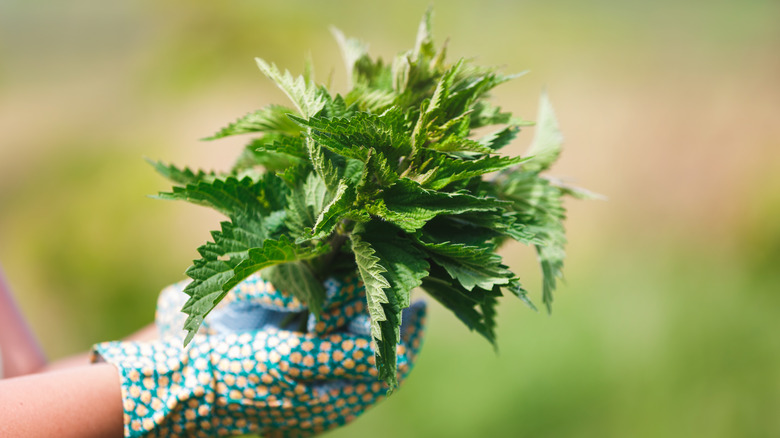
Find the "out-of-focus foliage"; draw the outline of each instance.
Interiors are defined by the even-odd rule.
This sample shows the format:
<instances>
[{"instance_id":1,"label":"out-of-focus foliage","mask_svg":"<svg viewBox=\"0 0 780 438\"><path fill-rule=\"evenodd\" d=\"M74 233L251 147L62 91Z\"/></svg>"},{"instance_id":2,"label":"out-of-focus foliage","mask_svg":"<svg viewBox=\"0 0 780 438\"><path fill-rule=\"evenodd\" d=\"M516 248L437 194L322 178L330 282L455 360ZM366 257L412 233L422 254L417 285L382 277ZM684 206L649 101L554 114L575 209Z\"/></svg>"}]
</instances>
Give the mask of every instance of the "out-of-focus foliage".
<instances>
[{"instance_id":1,"label":"out-of-focus foliage","mask_svg":"<svg viewBox=\"0 0 780 438\"><path fill-rule=\"evenodd\" d=\"M552 173L578 176L577 183L609 196L609 202L569 203L569 282L558 290L555 316L536 315L519 304L499 309L498 336L503 340L498 356L439 309L433 308L425 349L404 389L354 423L330 436L365 436L369 431L386 430L389 436L532 436L536 437L779 436L780 426L775 414L780 408L780 275L776 266L780 250L780 127L775 120L780 111L780 29L776 24L780 6L772 2L623 2L603 0L584 2L452 1L436 5L436 39L452 38L451 58L480 54L478 64L504 66L505 71L533 70L523 80L503 84L495 104L532 119L538 89L547 85L566 139L566 149ZM193 249L220 218L198 208L152 201L144 196L166 188L142 157L227 169L244 141L197 142L236 115L285 99L253 69L253 57L269 58L293 71L303 71L302 56L310 50L323 78L333 69L334 88L347 89L340 55L324 25L332 24L367 41L386 59L413 43L414 21L427 6L416 2L264 2L245 0L228 3L156 2L108 3L91 0L30 2L11 0L0 4L0 261L24 308L53 358L84 349L92 342L116 338L151 320L157 290L183 277L181 261L196 257ZM510 267L525 272L534 267L534 253L510 246L503 254Z\"/></svg>"}]
</instances>

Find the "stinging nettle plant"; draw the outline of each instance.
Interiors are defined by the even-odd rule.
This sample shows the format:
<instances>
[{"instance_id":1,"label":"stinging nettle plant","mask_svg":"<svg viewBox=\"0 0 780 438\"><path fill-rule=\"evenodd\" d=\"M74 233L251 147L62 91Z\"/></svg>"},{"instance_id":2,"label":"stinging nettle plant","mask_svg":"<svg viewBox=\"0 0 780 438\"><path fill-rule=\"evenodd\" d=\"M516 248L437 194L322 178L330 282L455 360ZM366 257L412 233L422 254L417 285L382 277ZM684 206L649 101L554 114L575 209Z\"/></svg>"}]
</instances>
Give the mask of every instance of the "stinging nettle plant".
<instances>
[{"instance_id":1,"label":"stinging nettle plant","mask_svg":"<svg viewBox=\"0 0 780 438\"><path fill-rule=\"evenodd\" d=\"M558 157L562 139L551 105L544 93L541 98L535 135L526 156L512 157L498 155L528 123L486 102L489 90L513 78L462 59L450 65L445 60L446 46L436 49L431 38L431 14L428 10L420 25L414 49L399 54L390 65L369 56L366 45L333 30L345 58L350 90L344 95L330 93L326 87L315 83L310 65L299 78L257 58L259 69L289 97L294 107L271 105L241 117L208 139L244 134L261 134L250 140L232 169L225 173L197 171L154 162L155 169L176 184L171 192L158 194L158 198L183 200L213 208L229 218L198 251L200 256L186 272L193 280L184 290L190 297L182 310L187 314L185 343L189 343L205 317L235 285L258 271L277 288L304 301L315 316L322 310L325 292L321 282L329 276L358 272L365 287L379 377L392 389L397 385L396 354L402 310L410 305L411 290L420 287L470 327L494 344L497 299L505 290L534 308L516 274L504 264L496 249L509 238L535 247L543 275L542 302L550 310L557 279L561 277L565 246L563 195L587 196L587 192L561 185L541 175ZM494 131L478 138L473 130L495 125Z\"/></svg>"}]
</instances>

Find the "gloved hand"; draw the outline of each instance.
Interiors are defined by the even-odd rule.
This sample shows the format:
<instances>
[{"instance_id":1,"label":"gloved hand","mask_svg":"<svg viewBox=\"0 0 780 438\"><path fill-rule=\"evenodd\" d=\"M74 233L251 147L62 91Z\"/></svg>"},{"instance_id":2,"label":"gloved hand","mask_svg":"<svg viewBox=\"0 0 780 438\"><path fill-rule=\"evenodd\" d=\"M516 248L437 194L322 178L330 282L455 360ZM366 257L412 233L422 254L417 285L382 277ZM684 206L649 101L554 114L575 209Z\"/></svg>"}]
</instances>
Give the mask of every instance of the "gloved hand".
<instances>
[{"instance_id":1,"label":"gloved hand","mask_svg":"<svg viewBox=\"0 0 780 438\"><path fill-rule=\"evenodd\" d=\"M233 434L259 433L266 437L287 437L308 436L345 424L384 397L386 386L377 379L363 288L356 278L326 280L327 299L320 321L311 318L306 322L309 334L297 330L305 321L295 320L295 313L306 309L299 301L275 290L258 276L252 276L234 289L206 319L204 327L185 350L182 346L181 318L171 316L167 309L174 307L177 313L186 297L180 298L183 282L168 288L161 295L157 318L162 341L149 343L108 343L95 346L98 353L119 367L122 378L126 436L217 436ZM399 380L407 376L419 349L426 306L420 301L404 311L401 342L398 347Z\"/></svg>"}]
</instances>

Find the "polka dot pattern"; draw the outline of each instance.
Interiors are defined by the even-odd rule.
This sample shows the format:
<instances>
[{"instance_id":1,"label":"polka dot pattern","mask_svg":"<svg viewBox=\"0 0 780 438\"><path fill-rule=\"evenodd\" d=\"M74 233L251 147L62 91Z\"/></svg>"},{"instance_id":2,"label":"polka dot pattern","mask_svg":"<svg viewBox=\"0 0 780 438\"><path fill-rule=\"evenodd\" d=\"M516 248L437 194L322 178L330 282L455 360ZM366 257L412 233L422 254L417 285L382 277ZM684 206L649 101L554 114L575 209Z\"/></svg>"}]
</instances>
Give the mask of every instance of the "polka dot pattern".
<instances>
[{"instance_id":1,"label":"polka dot pattern","mask_svg":"<svg viewBox=\"0 0 780 438\"><path fill-rule=\"evenodd\" d=\"M125 437L208 437L241 434L260 434L265 437L301 437L310 436L348 423L385 396L386 386L376 379L377 374L365 307L364 289L356 276L326 280L326 310L319 321L312 318L306 321L310 333L290 330L277 323L277 314L303 310L301 302L275 290L257 275L238 286L207 318L203 327L186 349L182 345L184 315L178 312L187 297L181 292L186 282L167 287L160 295L156 318L161 340L152 342L108 342L95 345L94 352L105 360L117 366L121 374ZM397 347L400 380L406 377L420 348L426 311L425 304L419 301L404 311L401 343ZM225 324L216 324L221 315L241 316L245 310L251 310L251 324L257 329L242 331L224 330ZM229 313L236 306L244 310L236 313Z\"/></svg>"}]
</instances>

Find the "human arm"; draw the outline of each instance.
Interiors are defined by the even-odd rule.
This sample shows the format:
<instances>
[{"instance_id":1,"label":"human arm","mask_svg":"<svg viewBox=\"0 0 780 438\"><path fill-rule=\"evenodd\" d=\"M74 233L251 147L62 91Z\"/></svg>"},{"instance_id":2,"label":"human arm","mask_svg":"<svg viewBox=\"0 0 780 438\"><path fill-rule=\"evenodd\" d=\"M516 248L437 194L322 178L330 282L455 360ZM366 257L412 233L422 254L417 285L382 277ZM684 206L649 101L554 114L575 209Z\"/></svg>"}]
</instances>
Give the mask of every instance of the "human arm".
<instances>
[{"instance_id":1,"label":"human arm","mask_svg":"<svg viewBox=\"0 0 780 438\"><path fill-rule=\"evenodd\" d=\"M87 365L48 373L42 373L8 379L0 380L0 436L11 438L17 437L34 438L38 437L83 438L121 437L123 433L122 405L118 372L114 365L104 364Z\"/></svg>"}]
</instances>

